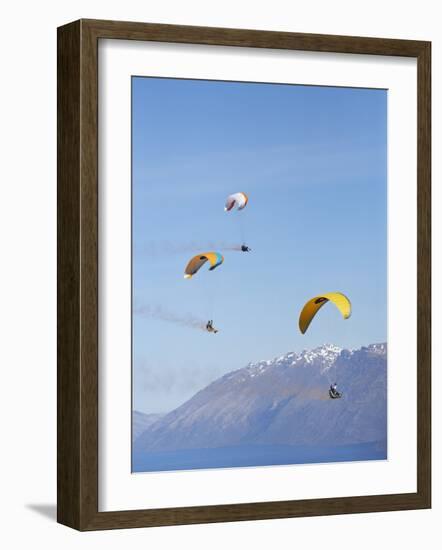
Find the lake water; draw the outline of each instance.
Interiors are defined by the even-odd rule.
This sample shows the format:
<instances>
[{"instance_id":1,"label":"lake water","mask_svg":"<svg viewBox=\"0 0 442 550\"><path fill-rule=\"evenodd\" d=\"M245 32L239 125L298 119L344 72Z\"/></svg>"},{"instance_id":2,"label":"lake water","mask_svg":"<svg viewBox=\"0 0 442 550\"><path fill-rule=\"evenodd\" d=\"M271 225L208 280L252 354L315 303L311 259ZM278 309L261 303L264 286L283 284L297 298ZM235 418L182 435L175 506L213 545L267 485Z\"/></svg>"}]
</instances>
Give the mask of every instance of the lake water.
<instances>
[{"instance_id":1,"label":"lake water","mask_svg":"<svg viewBox=\"0 0 442 550\"><path fill-rule=\"evenodd\" d=\"M160 452L140 453L134 453L132 459L132 472L168 471L261 466L356 461L379 460L387 460L387 442L371 442L352 445L340 446L293 446L285 445L241 446L218 448L196 449Z\"/></svg>"}]
</instances>

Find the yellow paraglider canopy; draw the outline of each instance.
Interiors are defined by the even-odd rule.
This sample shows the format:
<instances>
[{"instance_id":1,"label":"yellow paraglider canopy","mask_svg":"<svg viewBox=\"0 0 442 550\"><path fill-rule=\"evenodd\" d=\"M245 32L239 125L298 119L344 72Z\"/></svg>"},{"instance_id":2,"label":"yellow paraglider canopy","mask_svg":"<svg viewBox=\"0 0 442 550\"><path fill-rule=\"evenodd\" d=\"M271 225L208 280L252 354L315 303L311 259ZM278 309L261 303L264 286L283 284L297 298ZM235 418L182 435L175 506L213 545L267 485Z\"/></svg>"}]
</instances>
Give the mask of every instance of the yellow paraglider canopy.
<instances>
[{"instance_id":1,"label":"yellow paraglider canopy","mask_svg":"<svg viewBox=\"0 0 442 550\"><path fill-rule=\"evenodd\" d=\"M334 303L345 319L348 319L351 315L351 302L344 294L337 292L333 292L316 296L308 301L304 306L300 314L299 321L299 328L302 334L304 334L308 328L311 322L321 307L329 301Z\"/></svg>"},{"instance_id":2,"label":"yellow paraglider canopy","mask_svg":"<svg viewBox=\"0 0 442 550\"><path fill-rule=\"evenodd\" d=\"M224 261L224 257L220 253L216 252L204 252L206 253L201 253L193 257L188 263L185 269L185 273L184 278L189 279L208 261L211 266L208 270L214 270L218 266Z\"/></svg>"}]
</instances>

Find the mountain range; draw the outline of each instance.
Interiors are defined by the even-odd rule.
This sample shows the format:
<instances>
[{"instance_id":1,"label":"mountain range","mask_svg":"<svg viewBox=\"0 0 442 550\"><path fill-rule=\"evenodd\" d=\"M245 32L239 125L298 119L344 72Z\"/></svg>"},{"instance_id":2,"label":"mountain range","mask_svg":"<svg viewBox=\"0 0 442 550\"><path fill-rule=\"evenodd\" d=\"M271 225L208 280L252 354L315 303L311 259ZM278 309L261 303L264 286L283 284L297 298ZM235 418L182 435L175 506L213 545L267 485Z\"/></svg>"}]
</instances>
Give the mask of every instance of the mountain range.
<instances>
[{"instance_id":1,"label":"mountain range","mask_svg":"<svg viewBox=\"0 0 442 550\"><path fill-rule=\"evenodd\" d=\"M151 414L141 429L134 429L139 435L134 439L133 450L135 457L142 457L152 453L190 450L195 449L246 448L276 446L304 447L309 446L347 446L381 442L386 442L387 426L387 344L382 343L368 345L355 350L342 349L330 344L298 353L290 352L277 358L250 364L243 368L226 374L197 393L189 400L171 412L154 418ZM336 381L343 398L333 400L329 398L328 387Z\"/></svg>"},{"instance_id":2,"label":"mountain range","mask_svg":"<svg viewBox=\"0 0 442 550\"><path fill-rule=\"evenodd\" d=\"M147 414L134 410L132 416L132 437L134 442L151 424L152 424L159 419L163 415L155 413Z\"/></svg>"}]
</instances>

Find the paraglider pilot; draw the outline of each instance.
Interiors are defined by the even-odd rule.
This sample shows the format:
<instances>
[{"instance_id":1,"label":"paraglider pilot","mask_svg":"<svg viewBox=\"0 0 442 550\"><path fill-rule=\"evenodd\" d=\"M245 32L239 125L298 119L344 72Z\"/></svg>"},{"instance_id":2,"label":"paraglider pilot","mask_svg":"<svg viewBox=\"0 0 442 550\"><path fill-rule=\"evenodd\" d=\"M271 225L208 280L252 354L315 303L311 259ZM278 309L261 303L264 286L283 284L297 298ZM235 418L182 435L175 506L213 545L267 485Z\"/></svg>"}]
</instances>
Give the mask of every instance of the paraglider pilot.
<instances>
[{"instance_id":1,"label":"paraglider pilot","mask_svg":"<svg viewBox=\"0 0 442 550\"><path fill-rule=\"evenodd\" d=\"M336 382L330 385L329 393L332 399L341 397L341 393L337 390L337 384Z\"/></svg>"},{"instance_id":2,"label":"paraglider pilot","mask_svg":"<svg viewBox=\"0 0 442 550\"><path fill-rule=\"evenodd\" d=\"M209 332L217 333L219 331L213 327L213 320L209 320L206 325L206 330Z\"/></svg>"},{"instance_id":3,"label":"paraglider pilot","mask_svg":"<svg viewBox=\"0 0 442 550\"><path fill-rule=\"evenodd\" d=\"M249 252L252 250L249 247L244 244L242 244L241 247L241 251L245 252Z\"/></svg>"}]
</instances>

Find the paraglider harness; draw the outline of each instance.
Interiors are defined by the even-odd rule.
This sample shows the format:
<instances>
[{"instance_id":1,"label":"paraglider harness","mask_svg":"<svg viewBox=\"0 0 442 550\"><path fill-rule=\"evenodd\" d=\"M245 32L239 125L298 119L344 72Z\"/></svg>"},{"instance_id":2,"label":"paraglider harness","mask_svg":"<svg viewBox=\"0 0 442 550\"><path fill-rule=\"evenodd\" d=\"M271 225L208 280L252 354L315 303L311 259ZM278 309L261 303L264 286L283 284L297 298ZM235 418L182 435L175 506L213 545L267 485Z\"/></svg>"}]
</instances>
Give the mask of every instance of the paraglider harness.
<instances>
[{"instance_id":1,"label":"paraglider harness","mask_svg":"<svg viewBox=\"0 0 442 550\"><path fill-rule=\"evenodd\" d=\"M332 384L329 389L329 397L332 399L338 399L342 397L342 393L337 391L336 388L336 384Z\"/></svg>"},{"instance_id":2,"label":"paraglider harness","mask_svg":"<svg viewBox=\"0 0 442 550\"><path fill-rule=\"evenodd\" d=\"M250 252L251 250L251 248L250 248L244 244L242 244L241 247L241 251L246 252Z\"/></svg>"},{"instance_id":3,"label":"paraglider harness","mask_svg":"<svg viewBox=\"0 0 442 550\"><path fill-rule=\"evenodd\" d=\"M219 331L213 327L213 320L209 320L206 325L206 329L208 332L212 332L216 334Z\"/></svg>"}]
</instances>

